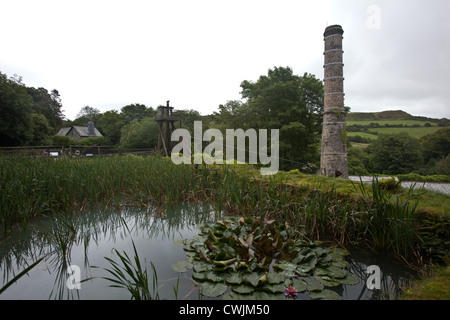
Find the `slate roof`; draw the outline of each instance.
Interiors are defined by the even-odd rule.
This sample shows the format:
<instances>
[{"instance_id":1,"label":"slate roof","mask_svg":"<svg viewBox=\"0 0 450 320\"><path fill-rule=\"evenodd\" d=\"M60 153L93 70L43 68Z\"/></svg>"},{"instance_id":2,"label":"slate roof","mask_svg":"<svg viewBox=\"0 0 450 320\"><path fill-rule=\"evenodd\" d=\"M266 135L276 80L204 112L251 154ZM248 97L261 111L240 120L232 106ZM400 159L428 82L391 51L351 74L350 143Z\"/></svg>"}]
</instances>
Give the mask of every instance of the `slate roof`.
<instances>
[{"instance_id":1,"label":"slate roof","mask_svg":"<svg viewBox=\"0 0 450 320\"><path fill-rule=\"evenodd\" d=\"M88 133L88 127L80 126L73 126L71 127L61 128L57 134L58 135L67 136L71 129L76 130L80 137L100 137L103 136L97 129L97 128L94 127L94 134L96 135L92 135L90 136Z\"/></svg>"}]
</instances>

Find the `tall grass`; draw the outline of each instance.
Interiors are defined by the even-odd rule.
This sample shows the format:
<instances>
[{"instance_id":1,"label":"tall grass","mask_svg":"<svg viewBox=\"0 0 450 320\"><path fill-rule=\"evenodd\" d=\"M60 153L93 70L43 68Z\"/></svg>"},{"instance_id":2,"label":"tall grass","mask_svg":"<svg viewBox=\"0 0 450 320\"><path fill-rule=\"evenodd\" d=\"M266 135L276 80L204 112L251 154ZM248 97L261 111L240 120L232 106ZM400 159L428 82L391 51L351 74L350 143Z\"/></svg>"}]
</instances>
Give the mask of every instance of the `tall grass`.
<instances>
[{"instance_id":1,"label":"tall grass","mask_svg":"<svg viewBox=\"0 0 450 320\"><path fill-rule=\"evenodd\" d=\"M244 166L207 166L175 165L168 158L126 156L120 157L81 159L64 159L0 158L0 232L5 233L15 224L25 225L31 219L38 216L71 212L97 206L108 207L127 205L147 206L152 205L160 206L185 201L206 201L212 203L216 211L265 218L276 218L296 227L300 236L313 240L329 240L334 242L355 244L368 243L374 248L392 251L398 255L407 256L420 240L417 235L418 224L415 214L417 204L412 189L406 201L395 199L375 181L370 189L360 183L360 198L340 195L333 186L327 189L298 185L291 185L280 179L283 175L274 176L267 180L260 179Z\"/></svg>"},{"instance_id":2,"label":"tall grass","mask_svg":"<svg viewBox=\"0 0 450 320\"><path fill-rule=\"evenodd\" d=\"M182 165L176 166L171 163L170 159L155 157L127 157L120 157L85 159L66 159L0 158L0 232L4 234L15 224L26 225L29 220L38 216L71 212L99 205L108 207L126 205L137 205L146 206L150 204L162 205L166 203L178 202L195 195L199 189L198 178L194 173L191 166Z\"/></svg>"}]
</instances>

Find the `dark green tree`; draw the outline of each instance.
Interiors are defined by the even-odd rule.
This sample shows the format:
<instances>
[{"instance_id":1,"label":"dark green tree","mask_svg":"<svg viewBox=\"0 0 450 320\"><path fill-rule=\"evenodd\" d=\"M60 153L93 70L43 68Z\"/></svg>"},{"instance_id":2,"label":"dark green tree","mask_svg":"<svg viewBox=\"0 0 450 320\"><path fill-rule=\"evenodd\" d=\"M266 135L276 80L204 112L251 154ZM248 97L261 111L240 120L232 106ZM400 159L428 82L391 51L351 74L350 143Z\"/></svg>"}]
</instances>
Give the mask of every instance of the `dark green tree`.
<instances>
[{"instance_id":1,"label":"dark green tree","mask_svg":"<svg viewBox=\"0 0 450 320\"><path fill-rule=\"evenodd\" d=\"M401 133L381 135L367 148L372 166L376 173L389 174L407 174L419 170L423 163L423 158L422 149L418 139L410 136L407 133L403 132Z\"/></svg>"},{"instance_id":2,"label":"dark green tree","mask_svg":"<svg viewBox=\"0 0 450 320\"><path fill-rule=\"evenodd\" d=\"M33 98L28 94L26 86L21 82L21 78L8 79L6 75L0 72L0 146L17 146L29 144L33 139L31 130L30 130L32 121L31 116L33 109Z\"/></svg>"},{"instance_id":3,"label":"dark green tree","mask_svg":"<svg viewBox=\"0 0 450 320\"><path fill-rule=\"evenodd\" d=\"M132 121L139 121L145 118L150 117L154 117L156 113L156 112L153 108L149 107L148 109L145 105L141 104L131 104L123 107L121 109L122 120L127 124L131 122Z\"/></svg>"},{"instance_id":4,"label":"dark green tree","mask_svg":"<svg viewBox=\"0 0 450 320\"><path fill-rule=\"evenodd\" d=\"M118 145L120 141L121 135L121 131L125 124L121 115L115 110L111 110L105 112L97 117L96 127L101 131L103 135L109 139L113 145Z\"/></svg>"},{"instance_id":5,"label":"dark green tree","mask_svg":"<svg viewBox=\"0 0 450 320\"><path fill-rule=\"evenodd\" d=\"M445 157L450 154L450 127L445 127L432 133L424 136L420 138L420 142L423 148L423 153L425 162L429 162L431 160L437 161Z\"/></svg>"},{"instance_id":6,"label":"dark green tree","mask_svg":"<svg viewBox=\"0 0 450 320\"><path fill-rule=\"evenodd\" d=\"M297 168L311 163L318 164L319 158L318 144L321 130L323 103L323 83L313 75L306 73L302 76L294 75L292 69L288 67L277 67L269 70L267 75L262 75L255 83L246 80L241 83L242 93L242 98L246 100L245 105L242 109L242 113L249 127L257 129L280 129L280 157L289 160L280 162L281 169Z\"/></svg>"},{"instance_id":7,"label":"dark green tree","mask_svg":"<svg viewBox=\"0 0 450 320\"><path fill-rule=\"evenodd\" d=\"M149 148L157 146L159 132L158 125L154 118L145 118L141 121L136 120L132 121L123 127L120 142L120 146L124 148Z\"/></svg>"}]
</instances>

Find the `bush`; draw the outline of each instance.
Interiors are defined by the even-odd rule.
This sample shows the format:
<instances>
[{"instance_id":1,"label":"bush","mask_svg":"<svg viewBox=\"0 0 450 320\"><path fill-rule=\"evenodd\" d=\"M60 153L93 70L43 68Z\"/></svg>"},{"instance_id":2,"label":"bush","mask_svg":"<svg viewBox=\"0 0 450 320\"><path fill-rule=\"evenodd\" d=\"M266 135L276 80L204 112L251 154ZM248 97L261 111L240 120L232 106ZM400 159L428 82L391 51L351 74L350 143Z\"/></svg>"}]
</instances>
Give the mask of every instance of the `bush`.
<instances>
[{"instance_id":1,"label":"bush","mask_svg":"<svg viewBox=\"0 0 450 320\"><path fill-rule=\"evenodd\" d=\"M60 146L69 147L70 145L74 145L77 143L72 137L66 136L55 135L50 138L51 142L52 145L56 146Z\"/></svg>"},{"instance_id":2,"label":"bush","mask_svg":"<svg viewBox=\"0 0 450 320\"><path fill-rule=\"evenodd\" d=\"M380 179L378 182L379 187L383 190L388 191L396 191L400 189L400 187L401 181L396 179L393 177L390 178Z\"/></svg>"},{"instance_id":3,"label":"bush","mask_svg":"<svg viewBox=\"0 0 450 320\"><path fill-rule=\"evenodd\" d=\"M81 140L77 143L78 145L91 146L96 145L105 146L109 146L112 144L108 138L104 137L92 137Z\"/></svg>"},{"instance_id":4,"label":"bush","mask_svg":"<svg viewBox=\"0 0 450 320\"><path fill-rule=\"evenodd\" d=\"M449 175L450 177L450 155L447 155L447 156L436 163L436 173L443 175L445 175L450 179Z\"/></svg>"}]
</instances>

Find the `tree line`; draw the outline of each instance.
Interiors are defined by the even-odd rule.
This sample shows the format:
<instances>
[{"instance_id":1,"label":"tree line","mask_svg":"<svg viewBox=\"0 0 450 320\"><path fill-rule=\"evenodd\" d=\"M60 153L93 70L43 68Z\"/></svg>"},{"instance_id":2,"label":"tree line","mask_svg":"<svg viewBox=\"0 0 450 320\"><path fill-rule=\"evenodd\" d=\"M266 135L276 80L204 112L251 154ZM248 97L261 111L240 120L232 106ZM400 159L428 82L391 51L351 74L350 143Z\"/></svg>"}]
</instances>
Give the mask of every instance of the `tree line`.
<instances>
[{"instance_id":1,"label":"tree line","mask_svg":"<svg viewBox=\"0 0 450 320\"><path fill-rule=\"evenodd\" d=\"M0 146L46 145L51 143L50 137L56 134L61 127L63 122L63 111L59 92L55 89L49 92L44 88L40 87L38 88L28 87L22 82L22 78L15 75L9 79L5 74L0 72Z\"/></svg>"},{"instance_id":2,"label":"tree line","mask_svg":"<svg viewBox=\"0 0 450 320\"><path fill-rule=\"evenodd\" d=\"M295 75L290 67L274 67L255 81L244 80L240 83L242 100L231 100L218 106L218 110L206 115L202 115L194 109L175 109L172 115L182 117L182 127L193 133L194 121L202 121L203 131L212 128L221 130L225 137L225 129L279 129L280 135L279 153L281 170L299 169L305 172L317 172L320 159L320 144L322 128L323 96L323 82L311 74ZM8 78L0 72L0 146L7 146L61 144L77 144L71 138L54 136L61 127L75 125L86 126L88 121L94 121L95 125L104 137L87 139L82 143L107 145L123 148L148 148L157 146L159 129L156 120L159 108L137 103L124 106L118 110L110 110L102 113L99 109L88 106L82 107L75 120L64 120L61 101L57 90L48 91L43 88L27 88L19 77ZM448 167L449 141L447 127L419 140L403 134L381 136L366 149L351 148L349 143L349 169L351 174L364 174L375 173L394 174L416 172L423 174L445 173Z\"/></svg>"}]
</instances>

